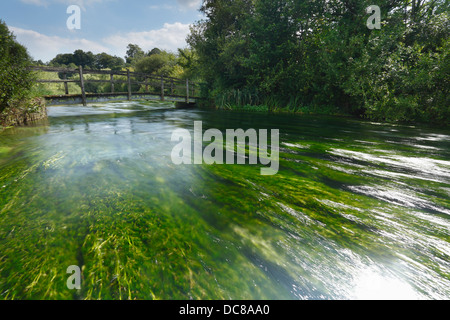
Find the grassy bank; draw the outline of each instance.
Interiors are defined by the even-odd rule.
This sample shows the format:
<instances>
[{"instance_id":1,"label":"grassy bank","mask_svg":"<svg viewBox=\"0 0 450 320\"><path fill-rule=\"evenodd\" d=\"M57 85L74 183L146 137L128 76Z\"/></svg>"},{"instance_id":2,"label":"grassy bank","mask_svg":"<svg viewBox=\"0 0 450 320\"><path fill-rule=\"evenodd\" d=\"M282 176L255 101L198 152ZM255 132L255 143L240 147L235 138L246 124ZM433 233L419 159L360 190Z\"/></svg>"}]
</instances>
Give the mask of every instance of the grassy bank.
<instances>
[{"instance_id":1,"label":"grassy bank","mask_svg":"<svg viewBox=\"0 0 450 320\"><path fill-rule=\"evenodd\" d=\"M362 110L359 112L352 112L336 105L324 104L304 104L301 96L282 97L272 96L266 97L248 90L230 90L228 91L219 93L215 92L210 93L209 104L205 104L206 107L211 107L220 110L272 113L287 114L314 115L349 117L371 121L412 125L418 125L426 127L450 127L450 121L432 121L428 119L408 119L403 117L381 118L375 116ZM395 105L390 108L395 109Z\"/></svg>"},{"instance_id":2,"label":"grassy bank","mask_svg":"<svg viewBox=\"0 0 450 320\"><path fill-rule=\"evenodd\" d=\"M365 115L356 115L349 113L345 113L339 110L339 108L332 106L326 106L322 107L318 106L287 106L287 107L280 104L279 106L271 107L267 105L236 105L228 104L225 106L212 105L212 107L218 110L224 110L240 112L272 113L277 114L307 115L326 116L331 116L356 119L366 121L382 122L388 124L414 125L422 127L433 128L446 128L450 127L450 122L444 123L431 123L423 121L413 121L391 120L383 120L373 119Z\"/></svg>"},{"instance_id":3,"label":"grassy bank","mask_svg":"<svg viewBox=\"0 0 450 320\"><path fill-rule=\"evenodd\" d=\"M282 113L295 114L323 115L352 116L349 114L340 112L337 107L329 106L323 108L312 106L300 106L288 107L281 105L275 107L267 105L246 105L242 106L236 105L231 105L229 104L225 106L216 106L217 109L224 110L237 111L260 112Z\"/></svg>"},{"instance_id":4,"label":"grassy bank","mask_svg":"<svg viewBox=\"0 0 450 320\"><path fill-rule=\"evenodd\" d=\"M316 105L304 105L300 96L295 96L284 98L273 96L266 97L254 92L243 90L232 90L222 93L214 94L215 98L210 100L213 106L218 109L223 110L245 111L252 112L261 112L284 113L298 114L327 115L351 116L351 114L345 112L341 109L335 106L329 105L324 105L320 106Z\"/></svg>"}]
</instances>

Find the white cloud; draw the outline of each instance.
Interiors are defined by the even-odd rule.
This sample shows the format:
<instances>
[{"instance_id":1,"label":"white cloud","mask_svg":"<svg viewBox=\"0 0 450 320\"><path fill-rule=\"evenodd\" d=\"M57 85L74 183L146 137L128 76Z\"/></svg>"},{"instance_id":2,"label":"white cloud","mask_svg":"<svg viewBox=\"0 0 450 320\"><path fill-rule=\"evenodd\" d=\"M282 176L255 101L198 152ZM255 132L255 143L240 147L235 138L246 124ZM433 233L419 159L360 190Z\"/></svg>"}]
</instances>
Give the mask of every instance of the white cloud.
<instances>
[{"instance_id":1,"label":"white cloud","mask_svg":"<svg viewBox=\"0 0 450 320\"><path fill-rule=\"evenodd\" d=\"M22 2L28 4L39 6L46 6L52 3L61 3L69 5L78 5L84 9L89 6L99 3L109 2L115 0L19 0ZM182 8L187 9L198 9L203 1L201 0L177 0L177 2ZM159 8L166 8L169 6L165 4L163 5L153 5L150 7Z\"/></svg>"},{"instance_id":2,"label":"white cloud","mask_svg":"<svg viewBox=\"0 0 450 320\"><path fill-rule=\"evenodd\" d=\"M121 57L125 55L127 45L131 43L139 45L145 52L156 47L163 50L175 51L179 48L182 48L186 46L186 38L189 33L190 24L183 24L178 22L173 24L165 23L162 29L138 32L131 32L124 34L113 35L103 39L104 43L114 48L114 52L118 53Z\"/></svg>"},{"instance_id":3,"label":"white cloud","mask_svg":"<svg viewBox=\"0 0 450 320\"><path fill-rule=\"evenodd\" d=\"M166 23L161 29L112 35L98 42L80 38L66 38L55 36L49 36L35 31L9 26L9 28L16 36L18 42L24 45L35 60L49 61L55 57L58 53L71 53L78 49L95 53L105 52L109 54L124 57L126 53L126 49L129 43L138 44L143 50L148 51L156 47L165 50L175 52L178 48L182 48L186 46L186 38L189 33L190 24L183 24L178 22L173 24Z\"/></svg>"},{"instance_id":4,"label":"white cloud","mask_svg":"<svg viewBox=\"0 0 450 320\"><path fill-rule=\"evenodd\" d=\"M78 49L81 49L85 51L91 51L95 53L108 52L109 48L90 40L75 38L76 39L57 37L59 36L49 36L33 31L9 26L9 29L16 35L17 41L25 46L28 50L30 54L34 59L39 60L39 59L45 62L50 60L60 53L71 53Z\"/></svg>"}]
</instances>

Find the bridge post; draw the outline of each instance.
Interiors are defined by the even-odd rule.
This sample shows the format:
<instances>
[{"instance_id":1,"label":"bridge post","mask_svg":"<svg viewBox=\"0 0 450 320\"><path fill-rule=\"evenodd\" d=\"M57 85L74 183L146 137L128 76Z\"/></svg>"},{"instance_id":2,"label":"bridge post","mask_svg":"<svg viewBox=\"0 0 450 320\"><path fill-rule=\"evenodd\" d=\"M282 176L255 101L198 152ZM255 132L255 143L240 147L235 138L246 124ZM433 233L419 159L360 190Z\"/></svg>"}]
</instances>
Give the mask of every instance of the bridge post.
<instances>
[{"instance_id":1,"label":"bridge post","mask_svg":"<svg viewBox=\"0 0 450 320\"><path fill-rule=\"evenodd\" d=\"M127 73L128 89L128 101L131 101L131 82L130 71L131 70L127 69Z\"/></svg>"},{"instance_id":2,"label":"bridge post","mask_svg":"<svg viewBox=\"0 0 450 320\"><path fill-rule=\"evenodd\" d=\"M189 79L187 79L186 82L186 103L189 103Z\"/></svg>"},{"instance_id":3,"label":"bridge post","mask_svg":"<svg viewBox=\"0 0 450 320\"><path fill-rule=\"evenodd\" d=\"M161 76L161 101L164 101L165 100L164 91L165 90L164 85L164 76Z\"/></svg>"},{"instance_id":4,"label":"bridge post","mask_svg":"<svg viewBox=\"0 0 450 320\"><path fill-rule=\"evenodd\" d=\"M114 93L115 92L114 83L114 75L112 72L110 75L111 93Z\"/></svg>"},{"instance_id":5,"label":"bridge post","mask_svg":"<svg viewBox=\"0 0 450 320\"><path fill-rule=\"evenodd\" d=\"M83 69L81 65L79 67L80 83L82 95L82 100L83 106L87 106L86 95L84 83Z\"/></svg>"},{"instance_id":6,"label":"bridge post","mask_svg":"<svg viewBox=\"0 0 450 320\"><path fill-rule=\"evenodd\" d=\"M64 84L65 90L65 94L68 95L69 93L68 85L67 81L65 81ZM64 73L63 78L64 80L67 80L67 73Z\"/></svg>"}]
</instances>

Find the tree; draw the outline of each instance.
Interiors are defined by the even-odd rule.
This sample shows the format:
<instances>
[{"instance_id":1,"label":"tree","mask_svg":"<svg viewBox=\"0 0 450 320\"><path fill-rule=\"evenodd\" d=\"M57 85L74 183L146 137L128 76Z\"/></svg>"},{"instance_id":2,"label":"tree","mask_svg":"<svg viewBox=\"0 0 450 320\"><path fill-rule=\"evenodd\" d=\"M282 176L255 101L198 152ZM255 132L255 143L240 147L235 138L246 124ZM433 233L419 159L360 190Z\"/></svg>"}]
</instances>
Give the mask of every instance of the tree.
<instances>
[{"instance_id":1,"label":"tree","mask_svg":"<svg viewBox=\"0 0 450 320\"><path fill-rule=\"evenodd\" d=\"M159 48L156 48L152 49L152 50L148 52L147 56L156 55L161 54L162 52Z\"/></svg>"},{"instance_id":2,"label":"tree","mask_svg":"<svg viewBox=\"0 0 450 320\"><path fill-rule=\"evenodd\" d=\"M41 66L45 66L46 64L40 59L36 61L36 60L33 61L33 65Z\"/></svg>"},{"instance_id":3,"label":"tree","mask_svg":"<svg viewBox=\"0 0 450 320\"><path fill-rule=\"evenodd\" d=\"M95 57L93 53L89 51L90 52L85 52L82 50L76 50L73 54L73 63L78 66L82 66L84 68L95 68Z\"/></svg>"},{"instance_id":4,"label":"tree","mask_svg":"<svg viewBox=\"0 0 450 320\"><path fill-rule=\"evenodd\" d=\"M178 56L177 63L183 70L181 77L187 79L192 79L196 78L199 72L198 57L195 51L191 49L186 48L184 49L178 49Z\"/></svg>"},{"instance_id":5,"label":"tree","mask_svg":"<svg viewBox=\"0 0 450 320\"><path fill-rule=\"evenodd\" d=\"M82 66L86 68L95 69L106 69L119 70L123 67L125 63L123 59L119 57L113 56L106 53L102 53L95 55L91 52L85 52L82 50L77 50L72 54L58 54L55 58L51 60L49 64L53 66L68 66L72 64L76 66Z\"/></svg>"},{"instance_id":6,"label":"tree","mask_svg":"<svg viewBox=\"0 0 450 320\"><path fill-rule=\"evenodd\" d=\"M128 64L132 64L132 63L137 61L145 56L145 54L144 52L138 45L134 44L129 44L127 47L126 57L125 57L127 65Z\"/></svg>"},{"instance_id":7,"label":"tree","mask_svg":"<svg viewBox=\"0 0 450 320\"><path fill-rule=\"evenodd\" d=\"M170 76L172 73L177 63L176 55L164 51L159 54L154 54L150 56L145 57L141 59L136 62L136 71L140 73L161 75L166 76Z\"/></svg>"},{"instance_id":8,"label":"tree","mask_svg":"<svg viewBox=\"0 0 450 320\"><path fill-rule=\"evenodd\" d=\"M245 23L251 17L250 13L254 12L254 5L252 0L205 0L200 10L206 15L207 20L201 21L191 28L191 32L187 40L189 45L195 50L198 55L199 65L205 66L199 70L201 75L207 83L211 84L220 90L226 90L230 88L239 88L246 85L246 75L252 70L247 70L242 64L243 58L247 57L246 48L246 43L247 39L244 30Z\"/></svg>"},{"instance_id":9,"label":"tree","mask_svg":"<svg viewBox=\"0 0 450 320\"><path fill-rule=\"evenodd\" d=\"M377 2L382 14L382 30L369 30L366 25L367 17L366 8L373 3L369 0L204 0L201 10L207 17L193 26L187 40L198 58L198 72L208 84L212 98L238 92L253 92L260 98L258 103L268 103L275 100L280 108L294 102L294 110L299 105L308 107L312 110L324 110L330 106L341 112L372 118L389 120L446 122L449 117L448 98L449 61L448 56L449 32L449 0L381 0Z\"/></svg>"},{"instance_id":10,"label":"tree","mask_svg":"<svg viewBox=\"0 0 450 320\"><path fill-rule=\"evenodd\" d=\"M244 32L249 39L248 44L241 45L249 48L249 52L243 64L252 71L247 78L248 85L257 89L264 94L269 94L276 92L281 95L288 95L298 90L298 87L294 84L298 83L298 79L292 71L296 67L299 60L299 49L297 34L300 27L297 21L298 14L295 10L294 2L279 0L261 0L256 3L254 13L246 22Z\"/></svg>"},{"instance_id":11,"label":"tree","mask_svg":"<svg viewBox=\"0 0 450 320\"><path fill-rule=\"evenodd\" d=\"M350 63L350 77L342 84L347 92L361 101L367 117L378 120L420 121L438 123L447 123L450 116L449 79L450 69L449 54L450 50L448 37L449 19L448 11L439 11L439 6L435 6L430 16L421 16L420 21L416 21L411 25L411 19L407 18L405 23L403 10L397 12L397 17L392 17L389 28L382 28L379 32L369 35L369 45L363 48L361 56Z\"/></svg>"},{"instance_id":12,"label":"tree","mask_svg":"<svg viewBox=\"0 0 450 320\"><path fill-rule=\"evenodd\" d=\"M95 56L95 65L96 69L104 69L119 70L124 66L125 62L122 58L114 56L112 56L106 53L100 53Z\"/></svg>"},{"instance_id":13,"label":"tree","mask_svg":"<svg viewBox=\"0 0 450 320\"><path fill-rule=\"evenodd\" d=\"M49 65L54 66L69 65L70 63L74 63L74 59L73 54L58 54L55 58L50 61Z\"/></svg>"},{"instance_id":14,"label":"tree","mask_svg":"<svg viewBox=\"0 0 450 320\"><path fill-rule=\"evenodd\" d=\"M9 30L6 24L0 20L0 113L18 101L26 97L33 84L33 76L27 67L31 64L31 59L25 47L16 42L15 37Z\"/></svg>"}]
</instances>

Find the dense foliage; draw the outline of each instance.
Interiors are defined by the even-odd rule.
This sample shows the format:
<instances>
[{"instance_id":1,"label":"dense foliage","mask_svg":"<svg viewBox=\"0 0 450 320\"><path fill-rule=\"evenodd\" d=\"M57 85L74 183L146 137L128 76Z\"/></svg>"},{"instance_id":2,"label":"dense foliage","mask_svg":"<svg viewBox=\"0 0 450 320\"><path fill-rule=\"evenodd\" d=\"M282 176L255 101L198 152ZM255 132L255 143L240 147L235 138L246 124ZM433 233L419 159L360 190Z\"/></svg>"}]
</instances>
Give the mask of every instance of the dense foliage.
<instances>
[{"instance_id":1,"label":"dense foliage","mask_svg":"<svg viewBox=\"0 0 450 320\"><path fill-rule=\"evenodd\" d=\"M125 66L125 62L122 58L110 55L106 53L94 54L91 52L85 52L82 50L77 50L72 54L58 54L55 58L51 60L49 64L53 66L69 66L72 64L76 66L82 66L83 68L94 69L106 69L119 70Z\"/></svg>"},{"instance_id":2,"label":"dense foliage","mask_svg":"<svg viewBox=\"0 0 450 320\"><path fill-rule=\"evenodd\" d=\"M144 73L185 78L189 76L192 78L195 77L194 68L192 62L194 54L190 49L179 49L177 54L155 48L147 52L142 49L136 44L128 44L125 59L116 56L112 56L106 53L94 54L91 52L85 52L80 49L71 54L59 54L47 64L51 66L59 66L73 68L80 66L89 69L100 69L120 70L127 68L133 71ZM37 64L46 65L38 62Z\"/></svg>"},{"instance_id":3,"label":"dense foliage","mask_svg":"<svg viewBox=\"0 0 450 320\"><path fill-rule=\"evenodd\" d=\"M196 69L192 62L195 55L191 49L178 49L178 53L173 53L155 48L146 53L137 45L129 43L127 52L126 61L131 68L140 73L168 76L184 79L188 78L194 80L197 74Z\"/></svg>"},{"instance_id":4,"label":"dense foliage","mask_svg":"<svg viewBox=\"0 0 450 320\"><path fill-rule=\"evenodd\" d=\"M216 99L216 104L267 104L270 108L283 106L296 110L324 111L355 114L379 120L422 121L446 123L450 117L449 88L449 2L444 0L380 0L376 3L381 9L381 29L370 30L366 24L371 14L366 12L367 7L374 4L372 0L204 0L201 10L207 17L192 27L188 41L198 56L199 72L209 85L211 96Z\"/></svg>"},{"instance_id":5,"label":"dense foliage","mask_svg":"<svg viewBox=\"0 0 450 320\"><path fill-rule=\"evenodd\" d=\"M140 73L168 76L176 78L196 80L195 78L198 74L196 66L196 57L194 52L189 49L179 49L177 53L170 52L156 48L146 52L137 44L128 44L125 59L110 55L106 53L95 54L81 50L77 50L72 54L58 54L56 57L46 64L40 61L34 62L34 64L61 67L66 67L72 69L76 69L79 65L86 69L103 70L123 70L128 69ZM109 75L86 75L85 91L92 93L102 93L111 92L111 83L88 82L90 80L109 80ZM41 95L64 94L65 90L62 84L38 84L34 87ZM70 80L75 80L79 77L77 73L59 73L58 77L42 72L37 76L41 79L52 80L63 79L65 75ZM115 85L115 92L127 92L126 77L116 76L115 80L124 81ZM80 89L79 84L75 83L69 83L69 91L72 93L79 93ZM142 85L132 85L132 91L142 91L146 87ZM144 81L144 77L140 80Z\"/></svg>"},{"instance_id":6,"label":"dense foliage","mask_svg":"<svg viewBox=\"0 0 450 320\"><path fill-rule=\"evenodd\" d=\"M17 105L18 102L26 98L33 84L33 75L27 68L31 61L31 59L28 54L26 48L16 42L14 35L9 30L5 23L0 20L0 113Z\"/></svg>"}]
</instances>

